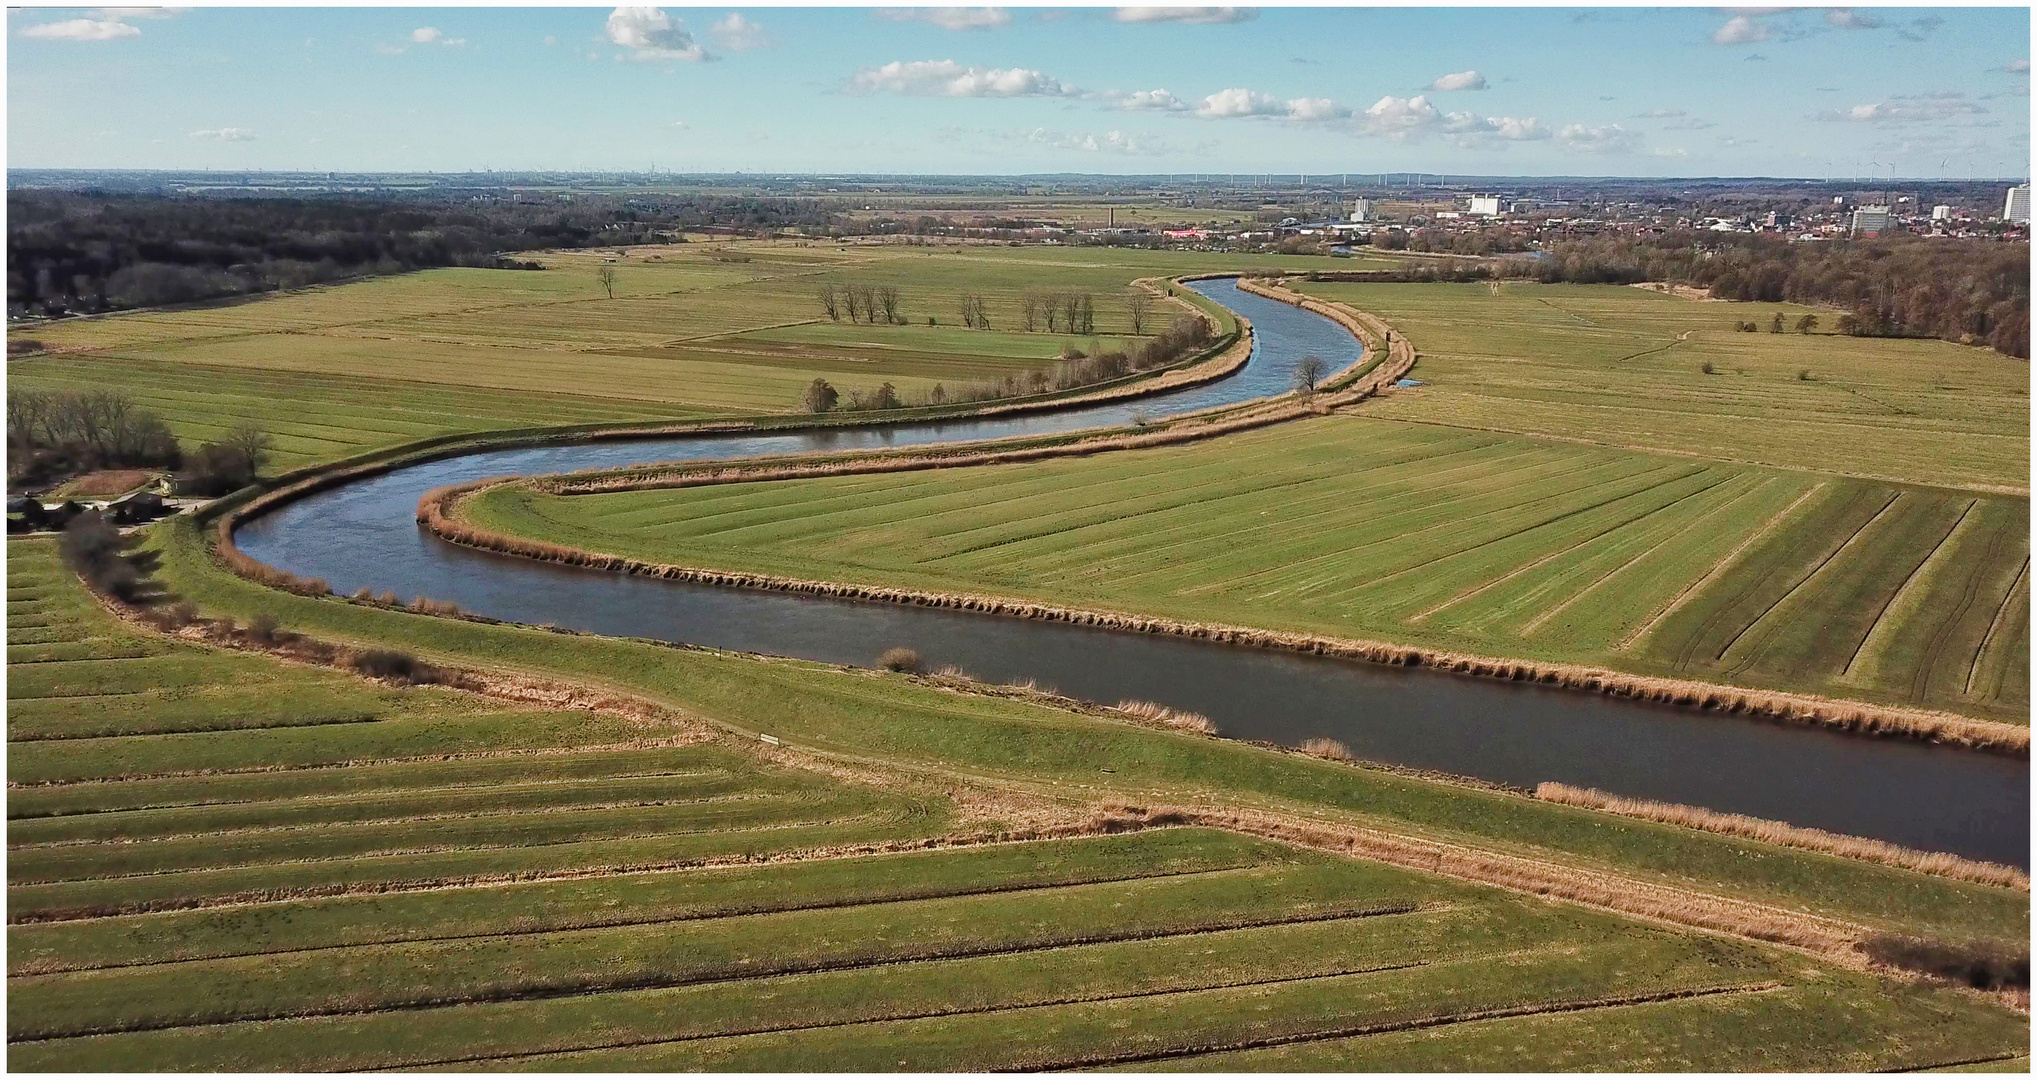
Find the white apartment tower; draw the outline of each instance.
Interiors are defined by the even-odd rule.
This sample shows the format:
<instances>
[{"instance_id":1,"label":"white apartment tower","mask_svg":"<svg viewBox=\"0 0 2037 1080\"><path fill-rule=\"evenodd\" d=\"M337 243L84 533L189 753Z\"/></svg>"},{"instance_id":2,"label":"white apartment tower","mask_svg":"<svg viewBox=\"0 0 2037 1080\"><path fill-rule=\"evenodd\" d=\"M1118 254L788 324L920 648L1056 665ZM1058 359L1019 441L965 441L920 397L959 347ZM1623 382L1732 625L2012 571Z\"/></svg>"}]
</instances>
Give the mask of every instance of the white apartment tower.
<instances>
[{"instance_id":1,"label":"white apartment tower","mask_svg":"<svg viewBox=\"0 0 2037 1080\"><path fill-rule=\"evenodd\" d=\"M2027 224L2031 221L2030 184L2025 184L2009 188L2006 195L2003 217L2007 222Z\"/></svg>"}]
</instances>

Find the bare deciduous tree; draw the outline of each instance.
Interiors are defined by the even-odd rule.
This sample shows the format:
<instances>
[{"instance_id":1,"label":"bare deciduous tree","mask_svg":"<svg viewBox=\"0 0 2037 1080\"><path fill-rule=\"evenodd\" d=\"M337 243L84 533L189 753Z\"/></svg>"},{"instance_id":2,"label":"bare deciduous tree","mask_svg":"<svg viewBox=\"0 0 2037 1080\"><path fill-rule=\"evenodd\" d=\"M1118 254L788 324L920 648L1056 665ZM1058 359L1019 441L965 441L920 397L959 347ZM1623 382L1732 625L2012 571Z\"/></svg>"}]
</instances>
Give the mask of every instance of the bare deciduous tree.
<instances>
[{"instance_id":1,"label":"bare deciduous tree","mask_svg":"<svg viewBox=\"0 0 2037 1080\"><path fill-rule=\"evenodd\" d=\"M617 268L615 264L605 261L598 266L596 273L597 279L610 300L614 299L617 276Z\"/></svg>"},{"instance_id":2,"label":"bare deciduous tree","mask_svg":"<svg viewBox=\"0 0 2037 1080\"><path fill-rule=\"evenodd\" d=\"M1313 354L1306 354L1298 361L1294 370L1293 376L1296 389L1305 395L1313 394L1320 382L1327 373L1328 365L1320 356Z\"/></svg>"},{"instance_id":3,"label":"bare deciduous tree","mask_svg":"<svg viewBox=\"0 0 2037 1080\"><path fill-rule=\"evenodd\" d=\"M818 290L817 295L826 316L832 321L838 322L840 317L840 300L835 286L830 284L821 286Z\"/></svg>"},{"instance_id":4,"label":"bare deciduous tree","mask_svg":"<svg viewBox=\"0 0 2037 1080\"><path fill-rule=\"evenodd\" d=\"M1133 335L1142 335L1152 307L1152 297L1143 290L1135 290L1126 297L1126 308Z\"/></svg>"},{"instance_id":5,"label":"bare deciduous tree","mask_svg":"<svg viewBox=\"0 0 2037 1080\"><path fill-rule=\"evenodd\" d=\"M900 290L895 286L885 285L875 289L875 297L878 304L882 309L887 322L902 325L903 321L898 312L901 297Z\"/></svg>"}]
</instances>

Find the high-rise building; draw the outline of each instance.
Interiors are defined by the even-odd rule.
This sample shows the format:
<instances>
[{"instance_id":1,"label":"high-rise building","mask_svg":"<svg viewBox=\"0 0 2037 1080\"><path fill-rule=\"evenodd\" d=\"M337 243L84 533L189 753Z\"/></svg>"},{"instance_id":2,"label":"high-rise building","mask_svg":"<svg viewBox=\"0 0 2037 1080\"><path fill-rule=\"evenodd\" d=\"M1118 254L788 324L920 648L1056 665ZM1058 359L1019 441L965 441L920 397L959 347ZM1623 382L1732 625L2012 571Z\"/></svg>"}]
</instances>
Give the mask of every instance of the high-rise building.
<instances>
[{"instance_id":1,"label":"high-rise building","mask_svg":"<svg viewBox=\"0 0 2037 1080\"><path fill-rule=\"evenodd\" d=\"M2006 195L2003 217L2007 222L2028 224L2031 220L2030 185L2025 184L2009 188Z\"/></svg>"},{"instance_id":2,"label":"high-rise building","mask_svg":"<svg viewBox=\"0 0 2037 1080\"><path fill-rule=\"evenodd\" d=\"M1858 237L1879 237L1888 234L1892 221L1891 209L1886 206L1862 206L1853 211L1851 221L1851 235Z\"/></svg>"},{"instance_id":3,"label":"high-rise building","mask_svg":"<svg viewBox=\"0 0 2037 1080\"><path fill-rule=\"evenodd\" d=\"M1948 205L1939 204L1933 207L1931 214L1931 220L1935 222L1950 221L1953 215L1953 208Z\"/></svg>"}]
</instances>

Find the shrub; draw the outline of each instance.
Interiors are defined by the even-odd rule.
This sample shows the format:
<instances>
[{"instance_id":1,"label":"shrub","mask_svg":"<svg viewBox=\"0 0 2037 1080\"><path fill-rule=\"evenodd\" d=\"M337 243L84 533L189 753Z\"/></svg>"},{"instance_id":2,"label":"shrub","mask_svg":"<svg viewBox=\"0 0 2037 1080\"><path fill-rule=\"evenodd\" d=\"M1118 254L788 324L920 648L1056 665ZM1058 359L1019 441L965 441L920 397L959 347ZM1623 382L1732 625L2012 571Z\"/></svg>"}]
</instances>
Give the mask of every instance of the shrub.
<instances>
[{"instance_id":1,"label":"shrub","mask_svg":"<svg viewBox=\"0 0 2037 1080\"><path fill-rule=\"evenodd\" d=\"M1715 365L1710 361L1706 361L1701 364L1701 372L1706 375L1711 375L1716 373Z\"/></svg>"},{"instance_id":2,"label":"shrub","mask_svg":"<svg viewBox=\"0 0 2037 1080\"><path fill-rule=\"evenodd\" d=\"M922 659L915 650L904 647L894 647L883 651L878 660L879 667L888 671L912 674L918 674L922 669Z\"/></svg>"},{"instance_id":3,"label":"shrub","mask_svg":"<svg viewBox=\"0 0 2037 1080\"><path fill-rule=\"evenodd\" d=\"M823 414L833 409L839 401L840 395L826 380L817 377L805 390L802 397L802 405L808 413Z\"/></svg>"},{"instance_id":4,"label":"shrub","mask_svg":"<svg viewBox=\"0 0 2037 1080\"><path fill-rule=\"evenodd\" d=\"M1813 376L1809 369L1800 369L1796 376L1799 381L1813 381Z\"/></svg>"},{"instance_id":5,"label":"shrub","mask_svg":"<svg viewBox=\"0 0 2037 1080\"><path fill-rule=\"evenodd\" d=\"M1303 753L1332 760L1347 761L1355 760L1355 757L1346 745L1336 740L1318 737L1306 740L1300 744L1299 748Z\"/></svg>"},{"instance_id":6,"label":"shrub","mask_svg":"<svg viewBox=\"0 0 2037 1080\"><path fill-rule=\"evenodd\" d=\"M263 644L274 644L278 639L278 620L272 615L265 612L257 614L250 619L248 629L250 636Z\"/></svg>"}]
</instances>

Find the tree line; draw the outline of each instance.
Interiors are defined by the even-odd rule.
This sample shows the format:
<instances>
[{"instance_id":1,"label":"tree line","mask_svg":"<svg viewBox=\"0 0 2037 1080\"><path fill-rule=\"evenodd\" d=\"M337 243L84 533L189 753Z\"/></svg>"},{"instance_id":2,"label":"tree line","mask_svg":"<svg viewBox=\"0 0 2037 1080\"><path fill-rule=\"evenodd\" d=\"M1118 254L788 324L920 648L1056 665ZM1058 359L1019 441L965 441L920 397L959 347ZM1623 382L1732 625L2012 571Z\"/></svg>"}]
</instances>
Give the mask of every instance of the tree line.
<instances>
[{"instance_id":1,"label":"tree line","mask_svg":"<svg viewBox=\"0 0 2037 1080\"><path fill-rule=\"evenodd\" d=\"M1925 238L1797 243L1761 236L1734 237L1704 245L1694 234L1643 239L1599 238L1560 243L1538 260L1521 260L1528 275L1543 281L1618 283L1662 281L1708 288L1714 297L1730 300L1796 303L1835 307L1847 312L1835 325L1841 332L1864 336L1929 337L1987 346L2014 357L2029 357L2030 256L2028 244Z\"/></svg>"},{"instance_id":2,"label":"tree line","mask_svg":"<svg viewBox=\"0 0 2037 1080\"><path fill-rule=\"evenodd\" d=\"M292 198L122 194L29 189L8 192L8 299L10 316L91 313L270 291L350 278L456 265L534 269L538 265L501 259L503 252L667 241L677 231L721 226L753 231L832 223L835 213L812 200L685 196L582 196L572 201L471 193L398 196L311 196Z\"/></svg>"},{"instance_id":3,"label":"tree line","mask_svg":"<svg viewBox=\"0 0 2037 1080\"><path fill-rule=\"evenodd\" d=\"M874 324L880 321L895 325L904 325L905 319L901 311L902 293L897 286L853 284L844 285L824 284L816 291L823 313L832 321L839 322L845 313L852 323L865 322Z\"/></svg>"},{"instance_id":4,"label":"tree line","mask_svg":"<svg viewBox=\"0 0 2037 1080\"><path fill-rule=\"evenodd\" d=\"M190 494L223 495L252 482L267 461L270 435L251 424L241 423L227 430L218 441L205 443L187 455L162 418L117 392L9 389L6 412L9 483L35 487L57 477L112 468L159 468L177 470L177 488Z\"/></svg>"},{"instance_id":5,"label":"tree line","mask_svg":"<svg viewBox=\"0 0 2037 1080\"><path fill-rule=\"evenodd\" d=\"M835 411L867 411L976 402L1073 390L1173 365L1210 346L1215 340L1209 321L1184 315L1153 336L1124 350L1104 350L1092 355L1070 345L1055 363L951 388L938 382L922 395L902 396L889 381L874 389L841 391L823 378L816 378L801 393L802 410L819 415Z\"/></svg>"}]
</instances>

